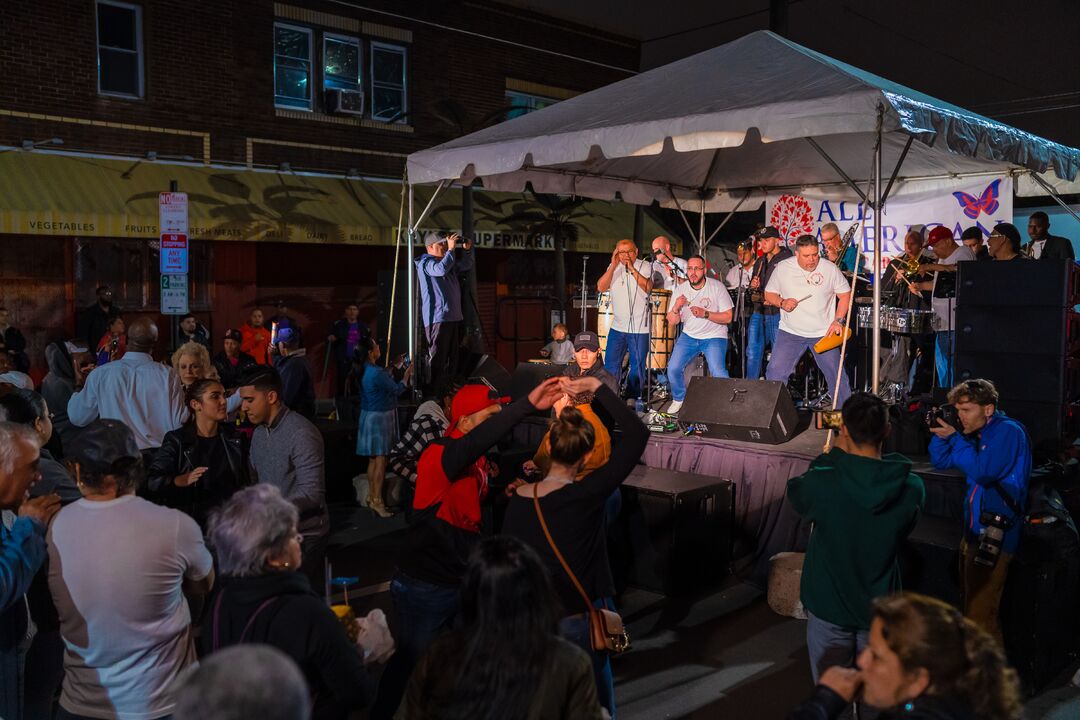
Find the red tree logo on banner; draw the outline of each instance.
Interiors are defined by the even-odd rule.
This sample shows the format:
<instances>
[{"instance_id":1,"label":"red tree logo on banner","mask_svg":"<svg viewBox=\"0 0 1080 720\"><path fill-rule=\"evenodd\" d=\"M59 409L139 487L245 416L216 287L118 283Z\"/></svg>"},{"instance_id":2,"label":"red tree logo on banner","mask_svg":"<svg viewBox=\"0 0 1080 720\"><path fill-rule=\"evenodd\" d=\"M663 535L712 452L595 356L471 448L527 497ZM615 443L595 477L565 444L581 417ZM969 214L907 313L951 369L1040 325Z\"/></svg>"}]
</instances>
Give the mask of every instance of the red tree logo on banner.
<instances>
[{"instance_id":1,"label":"red tree logo on banner","mask_svg":"<svg viewBox=\"0 0 1080 720\"><path fill-rule=\"evenodd\" d=\"M778 198L771 211L769 224L777 228L785 244L803 234L813 234L813 213L810 203L800 195L783 195Z\"/></svg>"}]
</instances>

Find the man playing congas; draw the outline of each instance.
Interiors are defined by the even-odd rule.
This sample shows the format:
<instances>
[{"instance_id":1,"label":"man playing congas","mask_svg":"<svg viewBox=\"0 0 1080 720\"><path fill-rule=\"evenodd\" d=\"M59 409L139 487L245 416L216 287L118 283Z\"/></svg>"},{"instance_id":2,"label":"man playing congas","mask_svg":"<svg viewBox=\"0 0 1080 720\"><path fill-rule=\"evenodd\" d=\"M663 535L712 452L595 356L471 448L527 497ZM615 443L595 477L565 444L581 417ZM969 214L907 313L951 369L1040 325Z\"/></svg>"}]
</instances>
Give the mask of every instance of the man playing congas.
<instances>
[{"instance_id":1,"label":"man playing congas","mask_svg":"<svg viewBox=\"0 0 1080 720\"><path fill-rule=\"evenodd\" d=\"M836 265L820 257L818 242L814 236L802 235L796 240L794 257L782 261L777 265L764 289L765 303L781 309L777 338L766 373L766 379L786 382L803 353L827 335L840 335L844 330L844 323L851 299L851 286ZM846 373L842 373L837 387L837 375L840 359L840 347L813 354L814 360L825 376L832 396L837 399L838 408L852 392Z\"/></svg>"},{"instance_id":2,"label":"man playing congas","mask_svg":"<svg viewBox=\"0 0 1080 720\"><path fill-rule=\"evenodd\" d=\"M605 369L617 378L621 377L622 361L625 354L629 351L629 370L626 382L626 393L629 398L640 399L645 382L644 373L648 355L650 314L649 295L652 289L651 264L638 259L638 250L634 242L626 238L618 242L613 252L611 263L597 282L597 292L608 292L611 301L612 315L605 352Z\"/></svg>"},{"instance_id":3,"label":"man playing congas","mask_svg":"<svg viewBox=\"0 0 1080 720\"><path fill-rule=\"evenodd\" d=\"M696 355L703 354L711 377L728 377L725 360L727 347L727 325L732 319L732 301L723 283L705 276L706 269L705 260L698 254L688 260L687 269L688 281L681 284L673 291L670 310L667 315L668 322L673 325L683 323L683 331L677 340L668 365L668 375L673 401L666 412L677 413L681 408L686 395L685 368Z\"/></svg>"}]
</instances>

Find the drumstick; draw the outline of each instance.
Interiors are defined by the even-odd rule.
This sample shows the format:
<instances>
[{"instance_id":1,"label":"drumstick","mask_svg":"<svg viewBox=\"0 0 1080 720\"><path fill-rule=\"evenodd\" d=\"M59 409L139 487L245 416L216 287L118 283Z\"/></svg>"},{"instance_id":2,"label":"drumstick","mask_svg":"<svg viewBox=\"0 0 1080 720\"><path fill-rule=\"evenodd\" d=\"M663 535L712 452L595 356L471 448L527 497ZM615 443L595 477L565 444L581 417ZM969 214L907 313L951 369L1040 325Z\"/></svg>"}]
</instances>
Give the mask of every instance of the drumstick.
<instances>
[{"instance_id":1,"label":"drumstick","mask_svg":"<svg viewBox=\"0 0 1080 720\"><path fill-rule=\"evenodd\" d=\"M796 301L799 303L800 303L809 299L812 297L812 293L811 295L808 295Z\"/></svg>"}]
</instances>

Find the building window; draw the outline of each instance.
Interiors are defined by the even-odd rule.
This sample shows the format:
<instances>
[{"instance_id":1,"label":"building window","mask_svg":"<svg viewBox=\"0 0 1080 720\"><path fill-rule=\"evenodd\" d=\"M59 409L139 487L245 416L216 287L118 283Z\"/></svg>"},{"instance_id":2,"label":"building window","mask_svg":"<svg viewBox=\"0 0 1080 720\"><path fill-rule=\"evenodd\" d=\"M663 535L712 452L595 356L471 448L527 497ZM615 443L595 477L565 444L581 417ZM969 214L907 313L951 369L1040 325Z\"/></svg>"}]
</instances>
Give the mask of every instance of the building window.
<instances>
[{"instance_id":1,"label":"building window","mask_svg":"<svg viewBox=\"0 0 1080 720\"><path fill-rule=\"evenodd\" d=\"M518 92L512 91L505 91L507 104L510 108L507 113L507 119L515 118L546 107L556 103L558 100L550 98Z\"/></svg>"},{"instance_id":2,"label":"building window","mask_svg":"<svg viewBox=\"0 0 1080 720\"><path fill-rule=\"evenodd\" d=\"M360 43L358 39L344 36L340 36L326 33L323 39L323 89L361 90L362 77L361 72L361 58Z\"/></svg>"},{"instance_id":3,"label":"building window","mask_svg":"<svg viewBox=\"0 0 1080 720\"><path fill-rule=\"evenodd\" d=\"M312 30L280 23L274 23L274 63L275 105L279 107L307 110L312 110Z\"/></svg>"},{"instance_id":4,"label":"building window","mask_svg":"<svg viewBox=\"0 0 1080 720\"><path fill-rule=\"evenodd\" d=\"M140 6L109 0L100 0L96 3L97 17L98 92L102 94L141 98L144 94L142 31Z\"/></svg>"},{"instance_id":5,"label":"building window","mask_svg":"<svg viewBox=\"0 0 1080 720\"><path fill-rule=\"evenodd\" d=\"M407 87L406 83L407 63L407 48L373 41L371 45L371 117L375 120L387 122L404 122L404 117L407 110Z\"/></svg>"},{"instance_id":6,"label":"building window","mask_svg":"<svg viewBox=\"0 0 1080 720\"><path fill-rule=\"evenodd\" d=\"M159 241L133 238L116 239L76 238L74 271L76 297L80 307L94 303L95 289L100 285L108 285L112 288L116 305L123 311L137 312L158 310L160 306ZM210 281L212 277L212 243L208 241L191 241L189 248L189 306L192 311L210 311Z\"/></svg>"}]
</instances>

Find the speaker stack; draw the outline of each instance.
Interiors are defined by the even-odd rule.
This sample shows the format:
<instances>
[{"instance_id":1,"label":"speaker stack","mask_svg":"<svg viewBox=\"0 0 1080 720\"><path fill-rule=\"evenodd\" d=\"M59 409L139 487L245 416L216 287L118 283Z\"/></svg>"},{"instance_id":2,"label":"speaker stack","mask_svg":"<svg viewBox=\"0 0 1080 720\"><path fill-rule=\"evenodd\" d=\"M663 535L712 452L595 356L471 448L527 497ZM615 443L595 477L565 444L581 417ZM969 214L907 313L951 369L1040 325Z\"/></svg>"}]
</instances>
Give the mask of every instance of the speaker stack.
<instances>
[{"instance_id":1,"label":"speaker stack","mask_svg":"<svg viewBox=\"0 0 1080 720\"><path fill-rule=\"evenodd\" d=\"M1076 264L1068 260L1017 261L1000 262L966 262L958 264L955 322L955 378L957 382L978 378L993 380L1000 396L1000 409L1024 425L1034 445L1048 448L1057 444L1071 428L1071 403L1080 387L1076 368L1080 341L1080 318L1072 309L1080 300Z\"/></svg>"}]
</instances>

